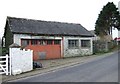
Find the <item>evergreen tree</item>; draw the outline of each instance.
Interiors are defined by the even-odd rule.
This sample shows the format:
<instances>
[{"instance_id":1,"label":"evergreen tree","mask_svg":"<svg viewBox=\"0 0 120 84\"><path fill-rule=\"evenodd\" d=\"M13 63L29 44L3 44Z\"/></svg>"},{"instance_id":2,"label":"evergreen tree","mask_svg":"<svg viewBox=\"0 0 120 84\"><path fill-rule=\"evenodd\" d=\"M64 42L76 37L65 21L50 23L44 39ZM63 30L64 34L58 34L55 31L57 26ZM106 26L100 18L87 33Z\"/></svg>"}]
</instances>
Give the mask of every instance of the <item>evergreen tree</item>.
<instances>
[{"instance_id":1,"label":"evergreen tree","mask_svg":"<svg viewBox=\"0 0 120 84\"><path fill-rule=\"evenodd\" d=\"M119 18L119 16L118 7L117 9L113 2L109 2L105 5L107 6L104 6L98 17L97 21L96 19L95 28L95 33L100 36L108 35L112 35L112 29L114 28L118 28L119 26L119 20L118 22Z\"/></svg>"}]
</instances>

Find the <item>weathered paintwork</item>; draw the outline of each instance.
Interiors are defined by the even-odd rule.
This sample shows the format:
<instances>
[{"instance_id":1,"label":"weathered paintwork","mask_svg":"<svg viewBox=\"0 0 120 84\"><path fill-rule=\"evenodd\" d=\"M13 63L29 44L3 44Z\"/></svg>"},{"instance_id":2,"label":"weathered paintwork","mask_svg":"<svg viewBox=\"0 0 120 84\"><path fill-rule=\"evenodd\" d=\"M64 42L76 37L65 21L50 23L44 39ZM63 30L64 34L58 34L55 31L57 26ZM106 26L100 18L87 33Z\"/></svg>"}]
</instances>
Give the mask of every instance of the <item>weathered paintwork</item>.
<instances>
[{"instance_id":1,"label":"weathered paintwork","mask_svg":"<svg viewBox=\"0 0 120 84\"><path fill-rule=\"evenodd\" d=\"M31 45L30 45L25 48L33 50L34 54L33 52L34 60L35 60L39 59L37 54L39 53L37 52L41 52L44 53L45 51L46 57L46 59L52 59L56 58L71 57L80 56L89 55L93 54L93 48L92 50L93 46L92 41L92 37L81 37L67 36L61 37L63 36L57 37L59 36L55 37L57 36L33 36L25 34L14 34L14 43L18 43L16 44L21 45L21 39L57 39L61 40L61 44L59 45L48 45L44 46L38 45L33 45L35 46ZM68 40L71 40L69 39L74 40L76 39L79 40L79 47L75 49L76 48L70 49L68 47ZM81 40L90 40L90 47L86 48L82 48L81 45Z\"/></svg>"},{"instance_id":2,"label":"weathered paintwork","mask_svg":"<svg viewBox=\"0 0 120 84\"><path fill-rule=\"evenodd\" d=\"M64 57L71 57L78 56L91 55L93 53L92 44L92 38L90 37L83 37L85 38L79 37L70 37L66 36L65 38L64 36ZM78 42L79 47L77 48L69 49L68 46L68 40L71 40L69 39L79 40L79 44ZM88 48L82 48L81 45L81 40L90 40L90 47Z\"/></svg>"}]
</instances>

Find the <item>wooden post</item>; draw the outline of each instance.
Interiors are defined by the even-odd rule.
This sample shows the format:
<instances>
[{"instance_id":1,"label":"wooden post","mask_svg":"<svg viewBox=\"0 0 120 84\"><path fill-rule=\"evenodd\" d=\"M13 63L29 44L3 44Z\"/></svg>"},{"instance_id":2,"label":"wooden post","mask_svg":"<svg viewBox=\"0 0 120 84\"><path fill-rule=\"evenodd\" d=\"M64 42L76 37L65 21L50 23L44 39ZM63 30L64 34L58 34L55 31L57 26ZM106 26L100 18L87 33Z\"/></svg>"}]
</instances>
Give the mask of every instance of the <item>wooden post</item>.
<instances>
[{"instance_id":1,"label":"wooden post","mask_svg":"<svg viewBox=\"0 0 120 84\"><path fill-rule=\"evenodd\" d=\"M6 55L6 75L8 75L8 55Z\"/></svg>"},{"instance_id":2,"label":"wooden post","mask_svg":"<svg viewBox=\"0 0 120 84\"><path fill-rule=\"evenodd\" d=\"M93 41L94 40L90 39L90 42L91 54L93 54Z\"/></svg>"}]
</instances>

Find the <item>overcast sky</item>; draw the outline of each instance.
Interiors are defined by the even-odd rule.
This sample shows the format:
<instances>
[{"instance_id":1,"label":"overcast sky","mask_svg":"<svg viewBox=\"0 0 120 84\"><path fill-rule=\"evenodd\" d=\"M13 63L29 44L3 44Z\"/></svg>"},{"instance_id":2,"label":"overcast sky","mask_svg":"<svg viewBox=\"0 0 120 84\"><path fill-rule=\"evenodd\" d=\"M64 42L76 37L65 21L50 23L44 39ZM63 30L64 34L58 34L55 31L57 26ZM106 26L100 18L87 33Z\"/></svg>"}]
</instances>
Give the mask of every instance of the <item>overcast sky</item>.
<instances>
[{"instance_id":1,"label":"overcast sky","mask_svg":"<svg viewBox=\"0 0 120 84\"><path fill-rule=\"evenodd\" d=\"M0 3L0 39L3 36L4 30L6 19L7 16L23 18L35 19L39 20L54 21L64 22L73 23L78 23L82 25L88 30L94 30L95 28L95 23L98 17L98 15L102 9L104 5L105 5L109 2L114 2L114 3L118 8L118 4L119 0L1 0ZM117 35L117 31L114 31L113 36L114 37L118 36Z\"/></svg>"}]
</instances>

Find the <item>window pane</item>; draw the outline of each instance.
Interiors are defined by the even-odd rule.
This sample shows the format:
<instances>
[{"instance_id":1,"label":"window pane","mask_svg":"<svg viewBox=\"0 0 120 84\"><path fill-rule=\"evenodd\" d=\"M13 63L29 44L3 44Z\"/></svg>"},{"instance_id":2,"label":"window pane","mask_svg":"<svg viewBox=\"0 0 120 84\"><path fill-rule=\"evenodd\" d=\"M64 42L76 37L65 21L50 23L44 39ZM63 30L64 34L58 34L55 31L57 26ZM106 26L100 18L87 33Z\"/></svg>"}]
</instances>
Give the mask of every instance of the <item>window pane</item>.
<instances>
[{"instance_id":1,"label":"window pane","mask_svg":"<svg viewBox=\"0 0 120 84\"><path fill-rule=\"evenodd\" d=\"M90 47L90 40L81 40L81 47Z\"/></svg>"},{"instance_id":2,"label":"window pane","mask_svg":"<svg viewBox=\"0 0 120 84\"><path fill-rule=\"evenodd\" d=\"M21 44L22 46L26 46L29 45L29 40L23 40L21 41L22 43Z\"/></svg>"},{"instance_id":3,"label":"window pane","mask_svg":"<svg viewBox=\"0 0 120 84\"><path fill-rule=\"evenodd\" d=\"M56 45L60 45L61 43L61 41L59 40L54 40L54 44Z\"/></svg>"},{"instance_id":4,"label":"window pane","mask_svg":"<svg viewBox=\"0 0 120 84\"><path fill-rule=\"evenodd\" d=\"M47 40L47 45L52 45L52 42L54 41L50 40Z\"/></svg>"},{"instance_id":5,"label":"window pane","mask_svg":"<svg viewBox=\"0 0 120 84\"><path fill-rule=\"evenodd\" d=\"M68 40L68 47L71 48L78 48L79 44L78 45L78 40Z\"/></svg>"},{"instance_id":6,"label":"window pane","mask_svg":"<svg viewBox=\"0 0 120 84\"><path fill-rule=\"evenodd\" d=\"M46 45L46 41L44 40L40 40L38 41L39 45Z\"/></svg>"},{"instance_id":7,"label":"window pane","mask_svg":"<svg viewBox=\"0 0 120 84\"><path fill-rule=\"evenodd\" d=\"M74 44L76 44L73 46L78 47L78 41L76 39Z\"/></svg>"},{"instance_id":8,"label":"window pane","mask_svg":"<svg viewBox=\"0 0 120 84\"><path fill-rule=\"evenodd\" d=\"M31 40L31 45L37 45L37 40Z\"/></svg>"}]
</instances>

